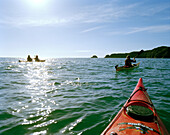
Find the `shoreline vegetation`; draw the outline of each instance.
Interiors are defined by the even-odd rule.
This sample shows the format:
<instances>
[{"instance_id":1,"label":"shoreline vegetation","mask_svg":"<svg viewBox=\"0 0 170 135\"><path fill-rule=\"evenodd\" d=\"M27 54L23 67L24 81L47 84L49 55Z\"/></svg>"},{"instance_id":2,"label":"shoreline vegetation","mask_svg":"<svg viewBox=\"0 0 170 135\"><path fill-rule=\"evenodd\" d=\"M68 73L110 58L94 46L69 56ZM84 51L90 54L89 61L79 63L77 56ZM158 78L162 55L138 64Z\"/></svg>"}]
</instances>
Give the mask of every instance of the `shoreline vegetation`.
<instances>
[{"instance_id":1,"label":"shoreline vegetation","mask_svg":"<svg viewBox=\"0 0 170 135\"><path fill-rule=\"evenodd\" d=\"M151 50L146 50L146 51L144 50L142 54L138 55L137 58L170 58L170 47L164 46L160 46L162 47L158 47ZM141 51L132 51L134 52L126 53L115 53L108 55L107 55L103 58L126 58L127 55L131 55L129 56L134 57Z\"/></svg>"}]
</instances>

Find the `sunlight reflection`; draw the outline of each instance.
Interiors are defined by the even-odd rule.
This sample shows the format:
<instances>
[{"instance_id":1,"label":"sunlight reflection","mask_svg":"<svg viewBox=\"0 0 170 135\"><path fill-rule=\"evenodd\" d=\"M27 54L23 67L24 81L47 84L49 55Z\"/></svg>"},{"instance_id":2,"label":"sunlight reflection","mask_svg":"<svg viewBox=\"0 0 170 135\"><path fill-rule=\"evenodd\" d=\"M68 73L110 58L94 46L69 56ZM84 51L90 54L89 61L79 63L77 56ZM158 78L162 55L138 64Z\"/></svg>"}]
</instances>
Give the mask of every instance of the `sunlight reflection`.
<instances>
[{"instance_id":1,"label":"sunlight reflection","mask_svg":"<svg viewBox=\"0 0 170 135\"><path fill-rule=\"evenodd\" d=\"M75 121L69 125L65 127L63 127L65 128L61 130L62 135L63 134L67 132L72 130L73 128L74 130L74 126L75 127L80 123L81 123L84 118L84 116L80 118Z\"/></svg>"},{"instance_id":2,"label":"sunlight reflection","mask_svg":"<svg viewBox=\"0 0 170 135\"><path fill-rule=\"evenodd\" d=\"M49 115L55 108L55 107L59 105L53 100L51 98L50 91L53 91L54 87L50 81L51 76L48 71L49 71L49 67L52 65L49 63L25 63L24 65L20 65L21 68L23 68L24 72L23 71L24 76L28 83L29 84L25 86L26 90L24 92L28 94L26 95L30 95L29 101L26 103L19 102L21 108L19 109L23 112L28 112L27 118L24 119L22 124L24 125L28 125L38 123L37 127L47 126L48 125L55 122L54 120L46 120L46 119ZM29 114L30 110L32 110L31 113L30 112Z\"/></svg>"},{"instance_id":3,"label":"sunlight reflection","mask_svg":"<svg viewBox=\"0 0 170 135\"><path fill-rule=\"evenodd\" d=\"M34 126L35 127L44 127L49 125L53 123L58 123L53 120L50 120L50 121L39 124Z\"/></svg>"},{"instance_id":4,"label":"sunlight reflection","mask_svg":"<svg viewBox=\"0 0 170 135\"><path fill-rule=\"evenodd\" d=\"M34 90L38 88L38 89L42 87L42 85L45 89L46 87L44 86L46 86L48 82L47 81L50 76L49 74L48 76L48 70L46 66L47 66L44 62L43 64L41 63L36 63L27 65L28 66L27 69L27 74L24 75L27 77L30 84L30 85L26 87L29 89L34 89ZM40 90L39 92L41 92Z\"/></svg>"},{"instance_id":5,"label":"sunlight reflection","mask_svg":"<svg viewBox=\"0 0 170 135\"><path fill-rule=\"evenodd\" d=\"M45 129L44 131L36 132L31 135L43 135L47 134L47 131Z\"/></svg>"}]
</instances>

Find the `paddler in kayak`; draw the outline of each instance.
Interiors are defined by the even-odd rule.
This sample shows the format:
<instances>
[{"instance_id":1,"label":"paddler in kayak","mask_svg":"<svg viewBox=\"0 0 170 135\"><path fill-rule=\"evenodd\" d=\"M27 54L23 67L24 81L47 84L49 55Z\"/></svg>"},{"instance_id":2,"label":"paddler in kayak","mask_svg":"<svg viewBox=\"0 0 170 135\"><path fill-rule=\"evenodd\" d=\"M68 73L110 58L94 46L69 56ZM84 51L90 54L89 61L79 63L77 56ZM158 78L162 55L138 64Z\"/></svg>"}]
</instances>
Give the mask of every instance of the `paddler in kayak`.
<instances>
[{"instance_id":1,"label":"paddler in kayak","mask_svg":"<svg viewBox=\"0 0 170 135\"><path fill-rule=\"evenodd\" d=\"M130 55L127 55L125 62L125 66L123 67L133 67L132 62L136 62L135 57L132 59L134 60L130 59Z\"/></svg>"},{"instance_id":2,"label":"paddler in kayak","mask_svg":"<svg viewBox=\"0 0 170 135\"><path fill-rule=\"evenodd\" d=\"M27 60L28 62L32 62L34 60L29 56L31 55L28 55Z\"/></svg>"},{"instance_id":3,"label":"paddler in kayak","mask_svg":"<svg viewBox=\"0 0 170 135\"><path fill-rule=\"evenodd\" d=\"M37 57L39 56L37 54L35 58L34 57L35 61L35 62L39 62L41 60Z\"/></svg>"},{"instance_id":4,"label":"paddler in kayak","mask_svg":"<svg viewBox=\"0 0 170 135\"><path fill-rule=\"evenodd\" d=\"M140 63L134 64L132 64L132 62L136 62L135 58L140 55L140 54L144 52L142 49L141 51L137 53L137 55L132 59L134 60L130 59L130 57L128 54L125 61L125 65L124 66L118 67L118 65L115 66L116 71L118 71L126 69L133 69L133 67L138 67Z\"/></svg>"}]
</instances>

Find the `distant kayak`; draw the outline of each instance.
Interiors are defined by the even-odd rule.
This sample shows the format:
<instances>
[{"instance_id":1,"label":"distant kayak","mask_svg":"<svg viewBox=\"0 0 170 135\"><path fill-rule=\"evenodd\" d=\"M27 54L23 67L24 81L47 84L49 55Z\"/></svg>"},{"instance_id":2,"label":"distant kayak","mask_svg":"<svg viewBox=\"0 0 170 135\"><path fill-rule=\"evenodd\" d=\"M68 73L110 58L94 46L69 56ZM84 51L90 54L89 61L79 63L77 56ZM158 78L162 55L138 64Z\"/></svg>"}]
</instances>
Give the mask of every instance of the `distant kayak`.
<instances>
[{"instance_id":1,"label":"distant kayak","mask_svg":"<svg viewBox=\"0 0 170 135\"><path fill-rule=\"evenodd\" d=\"M169 134L166 128L158 115L154 106L151 100L150 99L148 94L143 84L142 78L140 78L135 88L130 97L115 117L107 127L102 133L101 135L143 135L141 134L150 135L169 135Z\"/></svg>"},{"instance_id":2,"label":"distant kayak","mask_svg":"<svg viewBox=\"0 0 170 135\"><path fill-rule=\"evenodd\" d=\"M119 67L117 66L119 65L115 66L116 71L128 70L133 69L139 67L139 64L141 63L136 63L138 64L133 64L133 66L131 67L123 66Z\"/></svg>"},{"instance_id":3,"label":"distant kayak","mask_svg":"<svg viewBox=\"0 0 170 135\"><path fill-rule=\"evenodd\" d=\"M19 62L45 62L45 60L33 61L27 61L19 60Z\"/></svg>"},{"instance_id":4,"label":"distant kayak","mask_svg":"<svg viewBox=\"0 0 170 135\"><path fill-rule=\"evenodd\" d=\"M37 62L45 62L45 60L40 60L38 61L34 61Z\"/></svg>"}]
</instances>

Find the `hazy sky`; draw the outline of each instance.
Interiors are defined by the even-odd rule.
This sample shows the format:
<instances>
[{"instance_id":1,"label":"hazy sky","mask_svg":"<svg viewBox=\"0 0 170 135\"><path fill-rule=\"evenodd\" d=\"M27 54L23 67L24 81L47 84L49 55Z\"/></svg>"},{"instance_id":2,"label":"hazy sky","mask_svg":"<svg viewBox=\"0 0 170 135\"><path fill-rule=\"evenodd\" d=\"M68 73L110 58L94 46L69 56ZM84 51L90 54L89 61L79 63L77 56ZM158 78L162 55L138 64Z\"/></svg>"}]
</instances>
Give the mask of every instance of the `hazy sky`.
<instances>
[{"instance_id":1,"label":"hazy sky","mask_svg":"<svg viewBox=\"0 0 170 135\"><path fill-rule=\"evenodd\" d=\"M0 56L10 56L24 57L26 58L29 53L32 57L37 54L41 57L90 57L95 54L100 57L103 57L107 54L122 52L126 52L150 49L163 45L170 46L170 0L0 0Z\"/></svg>"}]
</instances>

